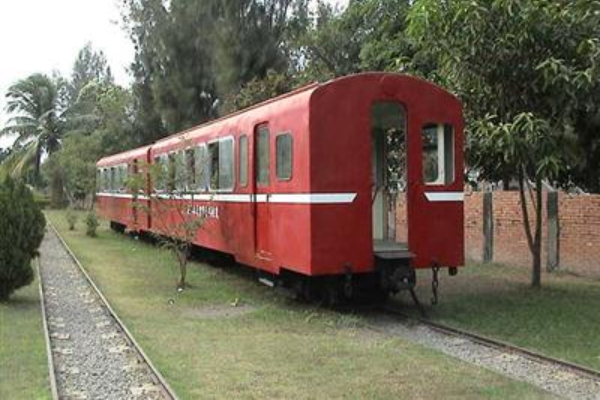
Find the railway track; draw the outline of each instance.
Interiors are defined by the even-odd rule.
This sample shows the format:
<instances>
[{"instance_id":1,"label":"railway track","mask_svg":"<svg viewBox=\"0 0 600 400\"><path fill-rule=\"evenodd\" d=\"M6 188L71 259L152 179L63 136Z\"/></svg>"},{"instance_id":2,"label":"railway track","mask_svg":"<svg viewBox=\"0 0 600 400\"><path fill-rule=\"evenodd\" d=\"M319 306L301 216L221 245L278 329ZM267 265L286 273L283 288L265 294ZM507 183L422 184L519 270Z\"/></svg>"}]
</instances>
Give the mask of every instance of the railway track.
<instances>
[{"instance_id":1,"label":"railway track","mask_svg":"<svg viewBox=\"0 0 600 400\"><path fill-rule=\"evenodd\" d=\"M500 341L440 324L426 319L413 317L393 307L389 306L375 310L377 315L370 325L374 330L390 335L399 336L463 360L500 373L506 376L535 385L557 396L576 399L600 399L600 372L589 368L543 355ZM51 370L56 379L55 387L58 398L91 398L176 399L177 397L138 345L69 248L51 225L45 241L50 240L62 250L64 258L72 265L72 271L66 273L71 276L81 275L84 284L74 286L90 314L100 313L97 308L104 309L107 317L94 321L102 327L111 327L109 319L113 321L113 328L107 328L113 333L120 332L121 345L114 346L113 341L107 350L127 352L129 362L124 371L133 369L143 375L140 381L134 380L117 391L102 395L87 393L82 385L74 387L70 382L76 375L82 375L82 369L67 364L74 351L64 344L70 339L64 329L69 322L53 316L52 309L60 288L44 279L42 297L47 299L44 311L47 315L47 331L49 347ZM42 246L42 264L47 251ZM41 267L40 274L44 275L46 269Z\"/></svg>"},{"instance_id":2,"label":"railway track","mask_svg":"<svg viewBox=\"0 0 600 400\"><path fill-rule=\"evenodd\" d=\"M561 397L577 399L600 399L600 371L563 360L551 357L498 340L438 323L424 318L411 316L392 306L385 306L376 310L390 319L391 324L383 324L383 330L389 333L394 333L416 342L461 359L501 373L510 377L533 384ZM397 324L399 317L405 324ZM394 321L398 326L394 327Z\"/></svg>"},{"instance_id":3,"label":"railway track","mask_svg":"<svg viewBox=\"0 0 600 400\"><path fill-rule=\"evenodd\" d=\"M56 399L177 399L177 396L137 343L98 288L53 226L48 223L49 228L42 244L39 268L45 333L47 342L52 396Z\"/></svg>"},{"instance_id":4,"label":"railway track","mask_svg":"<svg viewBox=\"0 0 600 400\"><path fill-rule=\"evenodd\" d=\"M585 375L600 381L600 371L595 370L587 367L560 359L551 357L502 341L445 325L423 318L412 317L402 311L387 307L385 307L381 310L391 315L394 315L413 320L425 325L439 332L457 337L467 338L480 344L509 352L520 354L534 360L554 364L571 370L577 373Z\"/></svg>"}]
</instances>

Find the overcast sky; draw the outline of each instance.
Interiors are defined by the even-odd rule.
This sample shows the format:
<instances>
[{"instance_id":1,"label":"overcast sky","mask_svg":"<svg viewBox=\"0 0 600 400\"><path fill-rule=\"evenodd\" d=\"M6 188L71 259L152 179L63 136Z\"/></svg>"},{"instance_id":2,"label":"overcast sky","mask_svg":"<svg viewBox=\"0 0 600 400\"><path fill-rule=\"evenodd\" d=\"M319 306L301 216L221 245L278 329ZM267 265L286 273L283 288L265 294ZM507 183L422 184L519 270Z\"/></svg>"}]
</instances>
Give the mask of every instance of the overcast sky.
<instances>
[{"instance_id":1,"label":"overcast sky","mask_svg":"<svg viewBox=\"0 0 600 400\"><path fill-rule=\"evenodd\" d=\"M4 126L6 121L4 96L8 87L17 81L37 72L49 74L56 70L65 76L69 75L78 52L87 42L92 42L94 49L104 51L117 83L126 86L131 82L127 70L133 58L133 46L120 25L119 0L0 0L0 53L2 57L0 64L0 126ZM329 0L333 3L346 4L348 0ZM0 147L6 147L7 139L0 139Z\"/></svg>"}]
</instances>

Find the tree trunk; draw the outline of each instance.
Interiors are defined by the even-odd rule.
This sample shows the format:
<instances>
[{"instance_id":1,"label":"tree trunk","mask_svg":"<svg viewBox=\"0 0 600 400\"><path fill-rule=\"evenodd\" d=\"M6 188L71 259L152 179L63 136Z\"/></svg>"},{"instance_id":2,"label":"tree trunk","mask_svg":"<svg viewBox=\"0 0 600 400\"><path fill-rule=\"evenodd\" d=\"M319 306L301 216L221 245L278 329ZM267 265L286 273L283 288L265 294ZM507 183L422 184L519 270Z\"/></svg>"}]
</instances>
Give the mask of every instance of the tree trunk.
<instances>
[{"instance_id":1,"label":"tree trunk","mask_svg":"<svg viewBox=\"0 0 600 400\"><path fill-rule=\"evenodd\" d=\"M537 288L541 288L541 261L542 229L542 182L541 178L536 178L535 187L536 185L536 197L535 212L536 216L535 225L535 233L532 256L533 260L532 271L532 287Z\"/></svg>"},{"instance_id":2,"label":"tree trunk","mask_svg":"<svg viewBox=\"0 0 600 400\"><path fill-rule=\"evenodd\" d=\"M34 184L36 187L40 186L41 182L40 170L42 153L42 147L40 143L38 143L36 147L36 150L34 164L34 178L35 182Z\"/></svg>"},{"instance_id":3,"label":"tree trunk","mask_svg":"<svg viewBox=\"0 0 600 400\"><path fill-rule=\"evenodd\" d=\"M186 284L187 267L187 263L182 263L184 264L180 264L180 279L178 287L182 289L185 288Z\"/></svg>"},{"instance_id":4,"label":"tree trunk","mask_svg":"<svg viewBox=\"0 0 600 400\"><path fill-rule=\"evenodd\" d=\"M187 253L187 249L178 249L177 252L178 262L179 260L180 277L178 285L179 290L180 289L184 289L186 285L187 265L187 259L188 261Z\"/></svg>"},{"instance_id":5,"label":"tree trunk","mask_svg":"<svg viewBox=\"0 0 600 400\"><path fill-rule=\"evenodd\" d=\"M523 223L529 249L532 256L532 279L531 284L533 288L541 288L541 244L542 222L542 180L536 177L535 187L535 201L533 205L535 213L534 228L534 232L532 232L529 213L527 206L527 202L525 194L525 176L521 171L518 178L519 184L519 193L521 206L523 217Z\"/></svg>"}]
</instances>

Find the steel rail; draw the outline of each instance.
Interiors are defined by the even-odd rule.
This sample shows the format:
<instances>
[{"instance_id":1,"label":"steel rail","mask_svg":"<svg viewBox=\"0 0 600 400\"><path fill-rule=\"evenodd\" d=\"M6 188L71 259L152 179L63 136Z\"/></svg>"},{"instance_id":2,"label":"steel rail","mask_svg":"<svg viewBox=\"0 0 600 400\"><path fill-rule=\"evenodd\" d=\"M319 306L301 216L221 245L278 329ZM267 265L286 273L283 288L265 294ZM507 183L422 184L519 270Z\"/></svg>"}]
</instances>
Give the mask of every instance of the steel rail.
<instances>
[{"instance_id":1,"label":"steel rail","mask_svg":"<svg viewBox=\"0 0 600 400\"><path fill-rule=\"evenodd\" d=\"M586 376L600 382L600 371L575 363L558 358L551 357L507 342L465 330L452 327L420 317L411 316L401 311L388 306L384 306L378 309L388 314L419 322L437 332L455 337L464 338L481 345L510 353L519 354L530 360L559 366L570 370L580 375Z\"/></svg>"},{"instance_id":2,"label":"steel rail","mask_svg":"<svg viewBox=\"0 0 600 400\"><path fill-rule=\"evenodd\" d=\"M38 288L40 299L41 315L44 334L46 347L48 374L51 395L53 400L59 400L58 390L58 386L56 378L54 357L52 350L50 334L48 324L46 310L45 291L43 281L42 281L40 269L41 265L39 255L36 260L36 268L38 283Z\"/></svg>"},{"instance_id":3,"label":"steel rail","mask_svg":"<svg viewBox=\"0 0 600 400\"><path fill-rule=\"evenodd\" d=\"M104 306L109 312L111 316L130 342L135 350L145 362L159 383L165 395L172 400L179 400L179 398L162 375L154 365L122 321L118 316L106 298L91 278L87 271L79 261L69 246L50 221L47 218L47 223L56 235L63 246L71 258L77 266L100 299Z\"/></svg>"}]
</instances>

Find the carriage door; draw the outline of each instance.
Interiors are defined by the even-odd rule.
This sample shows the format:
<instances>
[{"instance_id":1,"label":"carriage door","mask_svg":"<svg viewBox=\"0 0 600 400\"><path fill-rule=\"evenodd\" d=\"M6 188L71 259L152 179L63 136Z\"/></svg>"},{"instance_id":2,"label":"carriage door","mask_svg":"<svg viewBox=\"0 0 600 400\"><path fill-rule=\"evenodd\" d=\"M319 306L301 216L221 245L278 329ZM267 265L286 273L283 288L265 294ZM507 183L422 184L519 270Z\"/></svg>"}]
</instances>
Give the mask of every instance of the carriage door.
<instances>
[{"instance_id":1,"label":"carriage door","mask_svg":"<svg viewBox=\"0 0 600 400\"><path fill-rule=\"evenodd\" d=\"M436 266L454 266L462 264L464 247L463 196L463 178L457 158L458 145L455 139L455 129L460 126L458 121L448 118L440 117L413 121L414 137L414 150L415 159L410 175L414 181L410 187L410 229L411 235L410 246L415 255L413 262L416 268Z\"/></svg>"},{"instance_id":2,"label":"carriage door","mask_svg":"<svg viewBox=\"0 0 600 400\"><path fill-rule=\"evenodd\" d=\"M406 191L406 122L404 109L398 102L381 101L373 104L371 110L372 170L372 227L374 247L375 252L382 251L407 250L407 231L406 220L403 216L404 208L398 209L398 205L404 207ZM395 223L399 220L400 224Z\"/></svg>"},{"instance_id":3,"label":"carriage door","mask_svg":"<svg viewBox=\"0 0 600 400\"><path fill-rule=\"evenodd\" d=\"M270 191L269 187L270 183L270 136L269 129L267 124L263 124L256 127L254 134L254 184L255 192L254 196L255 218L255 239L256 253L259 258L267 259L271 259L270 238L270 226L269 199Z\"/></svg>"}]
</instances>

